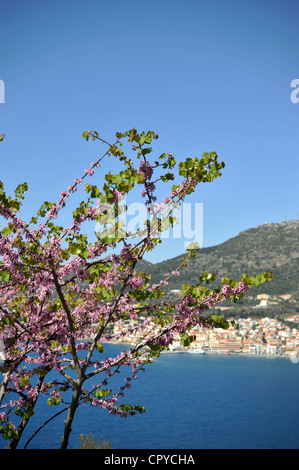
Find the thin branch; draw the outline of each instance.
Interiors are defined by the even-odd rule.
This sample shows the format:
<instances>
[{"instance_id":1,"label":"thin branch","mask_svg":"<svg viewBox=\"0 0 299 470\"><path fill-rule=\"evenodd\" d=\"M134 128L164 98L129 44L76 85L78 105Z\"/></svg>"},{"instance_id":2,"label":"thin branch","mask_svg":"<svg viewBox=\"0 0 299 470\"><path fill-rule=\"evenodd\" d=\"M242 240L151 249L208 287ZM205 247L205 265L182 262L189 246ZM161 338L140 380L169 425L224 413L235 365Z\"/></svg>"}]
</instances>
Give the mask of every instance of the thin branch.
<instances>
[{"instance_id":1,"label":"thin branch","mask_svg":"<svg viewBox=\"0 0 299 470\"><path fill-rule=\"evenodd\" d=\"M36 436L38 432L52 420L56 417L64 412L69 409L71 405L68 405L68 406L54 415L42 424L29 439L24 446L24 450L25 449L32 439Z\"/></svg>"},{"instance_id":2,"label":"thin branch","mask_svg":"<svg viewBox=\"0 0 299 470\"><path fill-rule=\"evenodd\" d=\"M68 320L70 331L70 340L72 352L72 354L76 369L78 375L82 374L81 373L81 370L76 350L76 347L74 337L75 330L71 314L71 311L70 311L64 296L60 285L58 279L54 266L51 271L53 276L56 289L56 290L61 301Z\"/></svg>"}]
</instances>

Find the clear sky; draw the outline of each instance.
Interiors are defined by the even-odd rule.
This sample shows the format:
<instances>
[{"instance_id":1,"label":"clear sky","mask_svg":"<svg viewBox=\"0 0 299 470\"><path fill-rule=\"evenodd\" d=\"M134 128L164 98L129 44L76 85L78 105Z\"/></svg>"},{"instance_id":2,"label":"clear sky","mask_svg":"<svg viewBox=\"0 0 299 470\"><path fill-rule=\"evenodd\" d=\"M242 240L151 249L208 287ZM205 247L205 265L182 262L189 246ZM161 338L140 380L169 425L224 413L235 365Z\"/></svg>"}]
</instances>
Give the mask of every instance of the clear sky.
<instances>
[{"instance_id":1,"label":"clear sky","mask_svg":"<svg viewBox=\"0 0 299 470\"><path fill-rule=\"evenodd\" d=\"M149 2L136 1L68 0L2 0L0 24L0 78L5 83L5 103L0 103L0 134L5 132L6 138L0 145L0 178L11 193L18 183L26 181L29 185L23 216L27 219L34 215L44 200L56 201L58 197L105 148L97 143L85 142L80 135L86 129L96 129L106 140L112 140L116 132L136 127L139 131L153 130L161 136L155 143L156 155L171 151L178 160L201 155L205 151L215 151L226 164L222 177L210 184L200 186L190 201L203 203L203 246L210 246L220 243L248 228L267 222L280 222L298 217L299 104L291 101L291 81L299 78L299 4L297 0L153 0ZM184 250L184 240L169 240L157 249L148 259L155 262L181 254ZM94 182L99 184L103 175L100 169ZM115 162L111 160L107 168L116 171Z\"/></svg>"}]
</instances>

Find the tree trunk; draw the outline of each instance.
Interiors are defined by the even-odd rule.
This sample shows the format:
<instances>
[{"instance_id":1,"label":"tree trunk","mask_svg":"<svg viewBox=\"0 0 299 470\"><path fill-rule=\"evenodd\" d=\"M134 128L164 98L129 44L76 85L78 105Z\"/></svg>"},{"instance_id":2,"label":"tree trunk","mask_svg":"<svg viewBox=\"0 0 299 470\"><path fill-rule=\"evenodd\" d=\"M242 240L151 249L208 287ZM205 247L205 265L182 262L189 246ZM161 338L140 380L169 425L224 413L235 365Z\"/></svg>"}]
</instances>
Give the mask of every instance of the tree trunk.
<instances>
[{"instance_id":1,"label":"tree trunk","mask_svg":"<svg viewBox=\"0 0 299 470\"><path fill-rule=\"evenodd\" d=\"M3 379L2 384L0 390L0 404L1 404L6 392L6 388L8 384L9 380L9 379L11 372L8 372L4 374L4 381Z\"/></svg>"},{"instance_id":2,"label":"tree trunk","mask_svg":"<svg viewBox=\"0 0 299 470\"><path fill-rule=\"evenodd\" d=\"M80 381L77 385L73 394L72 399L71 405L68 412L68 415L65 421L65 425L64 432L62 437L62 441L60 449L67 449L68 445L69 437L72 430L71 428L75 413L78 407L78 403L81 395L82 387L82 382Z\"/></svg>"}]
</instances>

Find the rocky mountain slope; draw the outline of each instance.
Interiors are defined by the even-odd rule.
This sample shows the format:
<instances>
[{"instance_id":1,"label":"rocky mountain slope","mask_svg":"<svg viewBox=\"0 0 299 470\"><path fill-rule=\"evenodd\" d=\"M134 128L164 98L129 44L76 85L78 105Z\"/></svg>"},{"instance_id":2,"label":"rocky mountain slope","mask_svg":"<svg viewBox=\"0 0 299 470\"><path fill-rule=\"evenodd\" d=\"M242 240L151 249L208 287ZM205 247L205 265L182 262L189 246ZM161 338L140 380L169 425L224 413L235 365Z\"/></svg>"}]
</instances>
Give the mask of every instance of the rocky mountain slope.
<instances>
[{"instance_id":1,"label":"rocky mountain slope","mask_svg":"<svg viewBox=\"0 0 299 470\"><path fill-rule=\"evenodd\" d=\"M201 249L197 253L196 258L190 260L188 266L184 268L179 277L173 277L167 288L168 293L171 289L179 289L183 283L197 284L200 274L206 271L216 274L216 284L219 285L223 276L227 276L238 280L244 273L251 275L266 271L273 271L274 277L270 283L262 286L253 294L266 293L278 296L289 294L295 299L299 299L299 220L292 220L280 223L267 223L244 231L223 243L218 245ZM152 282L156 283L166 274L172 272L181 262L183 254L172 259L155 264L143 261L139 269L152 274Z\"/></svg>"}]
</instances>

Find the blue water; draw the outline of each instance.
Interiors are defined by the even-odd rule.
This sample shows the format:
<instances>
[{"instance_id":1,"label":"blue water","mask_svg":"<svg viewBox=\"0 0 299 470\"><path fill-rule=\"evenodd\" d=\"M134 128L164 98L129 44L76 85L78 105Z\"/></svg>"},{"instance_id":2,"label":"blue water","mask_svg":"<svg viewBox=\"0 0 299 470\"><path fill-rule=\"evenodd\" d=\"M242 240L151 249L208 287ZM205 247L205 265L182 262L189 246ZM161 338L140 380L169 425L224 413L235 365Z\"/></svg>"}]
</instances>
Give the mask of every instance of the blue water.
<instances>
[{"instance_id":1,"label":"blue water","mask_svg":"<svg viewBox=\"0 0 299 470\"><path fill-rule=\"evenodd\" d=\"M140 372L139 378L133 382L132 388L128 390L123 400L127 403L134 404L138 403L146 408L146 413L124 418L109 415L106 411L96 407L85 406L78 410L73 425L69 448L79 447L79 435L92 433L96 439L102 436L108 441L112 441L114 449L299 449L299 364L293 363L288 359L210 355L176 354L163 354L144 372ZM60 447L61 438L65 414L62 414L43 429L31 442L28 448L35 449L54 449ZM38 425L59 408L39 402L37 412L21 441L23 445ZM117 352L120 348L111 345L105 352Z\"/></svg>"}]
</instances>

